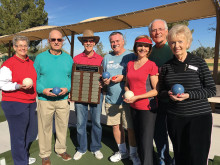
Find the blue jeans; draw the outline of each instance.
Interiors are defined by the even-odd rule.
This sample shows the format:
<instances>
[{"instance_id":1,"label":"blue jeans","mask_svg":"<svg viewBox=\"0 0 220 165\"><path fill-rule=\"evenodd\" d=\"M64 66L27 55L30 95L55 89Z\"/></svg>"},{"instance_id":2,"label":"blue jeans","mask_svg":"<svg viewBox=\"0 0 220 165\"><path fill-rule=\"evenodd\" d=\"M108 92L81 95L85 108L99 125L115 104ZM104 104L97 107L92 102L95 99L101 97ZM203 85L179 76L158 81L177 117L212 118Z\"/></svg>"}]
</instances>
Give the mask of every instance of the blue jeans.
<instances>
[{"instance_id":1,"label":"blue jeans","mask_svg":"<svg viewBox=\"0 0 220 165\"><path fill-rule=\"evenodd\" d=\"M167 122L167 109L168 103L165 103L160 101L158 105L157 115L155 125L154 139L156 146L158 154L159 160L160 158L160 163L161 165L170 164L171 162L171 158L169 154L169 146L168 139Z\"/></svg>"},{"instance_id":2,"label":"blue jeans","mask_svg":"<svg viewBox=\"0 0 220 165\"><path fill-rule=\"evenodd\" d=\"M38 131L37 126L37 125L36 102L32 103L24 103L9 101L2 101L2 108L5 114L6 118L8 122L11 141L11 150L12 156L14 163L14 165L27 165L28 163L29 152L30 144L36 139Z\"/></svg>"},{"instance_id":3,"label":"blue jeans","mask_svg":"<svg viewBox=\"0 0 220 165\"><path fill-rule=\"evenodd\" d=\"M101 147L102 128L100 121L102 109L102 105L103 97L101 93L100 100L100 104L96 104L80 103L75 102L75 108L77 120L77 138L78 144L77 151L81 152L82 153L86 152L88 147L87 146L87 132L86 130L88 118L88 112L90 112L91 119L92 123L91 137L91 141L90 148L91 152L95 152L99 150L102 146ZM90 111L88 111L88 106L90 107Z\"/></svg>"}]
</instances>

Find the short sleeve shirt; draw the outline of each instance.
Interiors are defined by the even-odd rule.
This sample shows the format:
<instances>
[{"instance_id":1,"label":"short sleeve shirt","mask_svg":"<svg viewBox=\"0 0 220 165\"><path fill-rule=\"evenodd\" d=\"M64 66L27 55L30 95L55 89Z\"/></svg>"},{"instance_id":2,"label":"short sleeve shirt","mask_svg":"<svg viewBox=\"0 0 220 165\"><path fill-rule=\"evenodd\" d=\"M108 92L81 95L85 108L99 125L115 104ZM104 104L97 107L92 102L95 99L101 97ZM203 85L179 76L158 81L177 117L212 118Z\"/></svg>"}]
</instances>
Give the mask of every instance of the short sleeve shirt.
<instances>
[{"instance_id":1,"label":"short sleeve shirt","mask_svg":"<svg viewBox=\"0 0 220 165\"><path fill-rule=\"evenodd\" d=\"M135 94L133 95L139 95L144 94L150 90L152 89L147 87L150 85L150 76L152 76L158 74L158 68L155 63L149 60L144 64L144 65L139 68L135 70L134 67L134 61L130 61L128 64L127 69L127 79L129 86L130 90ZM141 99L129 105L132 107L139 110L150 110L151 108L149 104L149 99L147 98L145 99Z\"/></svg>"},{"instance_id":2,"label":"short sleeve shirt","mask_svg":"<svg viewBox=\"0 0 220 165\"><path fill-rule=\"evenodd\" d=\"M74 63L77 64L88 65L92 65L101 66L103 58L103 57L98 54L94 51L94 52L93 56L89 57L84 53L84 52L77 55L73 58Z\"/></svg>"}]
</instances>

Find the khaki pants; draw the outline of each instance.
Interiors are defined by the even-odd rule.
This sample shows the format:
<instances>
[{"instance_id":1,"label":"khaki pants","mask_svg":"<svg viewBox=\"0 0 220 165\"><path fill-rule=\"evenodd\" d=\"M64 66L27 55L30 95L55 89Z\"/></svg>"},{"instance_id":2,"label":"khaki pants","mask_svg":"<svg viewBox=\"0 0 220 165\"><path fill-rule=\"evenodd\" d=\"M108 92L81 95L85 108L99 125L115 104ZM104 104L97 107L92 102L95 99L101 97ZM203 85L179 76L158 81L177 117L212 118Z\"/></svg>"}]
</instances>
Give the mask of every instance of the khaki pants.
<instances>
[{"instance_id":1,"label":"khaki pants","mask_svg":"<svg viewBox=\"0 0 220 165\"><path fill-rule=\"evenodd\" d=\"M67 100L55 101L45 101L39 100L37 109L38 111L38 127L39 147L40 151L39 156L42 158L49 157L51 153L52 136L53 116L54 114L55 118L56 138L55 148L55 152L59 154L66 152L66 141L67 129L68 125L70 108Z\"/></svg>"}]
</instances>

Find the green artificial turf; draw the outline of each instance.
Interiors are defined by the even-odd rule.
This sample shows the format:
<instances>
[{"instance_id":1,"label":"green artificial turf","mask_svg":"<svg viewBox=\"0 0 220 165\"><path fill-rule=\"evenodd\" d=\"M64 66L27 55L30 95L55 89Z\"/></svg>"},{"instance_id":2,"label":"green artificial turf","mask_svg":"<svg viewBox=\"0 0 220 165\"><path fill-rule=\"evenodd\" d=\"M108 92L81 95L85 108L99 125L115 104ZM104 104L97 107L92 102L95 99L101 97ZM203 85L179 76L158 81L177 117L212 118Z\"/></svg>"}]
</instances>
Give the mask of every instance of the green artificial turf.
<instances>
[{"instance_id":1,"label":"green artificial turf","mask_svg":"<svg viewBox=\"0 0 220 165\"><path fill-rule=\"evenodd\" d=\"M103 153L104 157L102 160L97 160L94 156L90 151L87 151L86 153L80 160L76 161L72 159L73 160L67 161L63 161L59 156L58 158L53 149L54 147L54 139L53 137L52 146L52 153L50 158L52 163L52 165L100 165L132 165L132 162L128 159L123 160L116 163L113 163L109 161L109 157L116 151L117 151L117 146L114 139L112 132L112 128L107 126L103 125L102 146L101 152ZM72 127L71 126L68 130L67 141L67 151L72 157L76 151L77 141L76 132L76 128ZM37 158L37 161L32 165L41 165L41 158L37 155L39 154L38 141L36 140L32 145L30 150L31 156ZM13 165L13 162L10 151L9 151L2 154L0 154L0 159L5 158L6 162L6 165ZM209 161L208 165L220 165L220 157L215 156L214 159ZM90 142L89 143L90 136L90 128L89 128L87 133L88 137L88 145ZM173 154L171 151L171 156L173 156Z\"/></svg>"},{"instance_id":2,"label":"green artificial turf","mask_svg":"<svg viewBox=\"0 0 220 165\"><path fill-rule=\"evenodd\" d=\"M104 126L103 127L102 146L101 151L105 157L101 160L97 160L94 156L90 151L87 151L86 153L80 160L76 161L72 159L72 160L68 161L64 161L54 153L54 139L53 137L52 148L52 153L50 158L52 163L52 165L73 165L71 164L80 165L112 165L112 163L108 159L113 153L117 151L117 146L114 140L114 138L112 134L112 130L110 127ZM72 127L68 129L67 142L67 151L72 157L76 151L77 140L76 133L76 128ZM32 165L41 165L41 159L39 156L39 152L38 143L37 139L32 145L30 150L31 156L37 158L37 161ZM0 159L5 157L6 161L6 165L13 165L13 162L10 151L9 151L2 154L0 154ZM128 165L132 165L132 162L128 159L113 164L117 165L121 165L125 164ZM89 140L90 138L90 131L88 131L87 135ZM88 139L88 145L90 143Z\"/></svg>"},{"instance_id":3,"label":"green artificial turf","mask_svg":"<svg viewBox=\"0 0 220 165\"><path fill-rule=\"evenodd\" d=\"M6 119L3 111L1 105L1 101L0 104L0 122L6 121Z\"/></svg>"}]
</instances>

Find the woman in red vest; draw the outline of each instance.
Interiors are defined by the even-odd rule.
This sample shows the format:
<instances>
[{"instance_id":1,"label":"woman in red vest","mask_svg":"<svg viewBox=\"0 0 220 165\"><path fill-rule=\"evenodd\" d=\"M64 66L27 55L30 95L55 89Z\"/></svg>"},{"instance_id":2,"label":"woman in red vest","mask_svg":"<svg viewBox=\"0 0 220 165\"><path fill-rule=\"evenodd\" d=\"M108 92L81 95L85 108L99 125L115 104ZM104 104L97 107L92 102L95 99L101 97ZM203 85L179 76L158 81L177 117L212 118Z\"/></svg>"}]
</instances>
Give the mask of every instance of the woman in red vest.
<instances>
[{"instance_id":1,"label":"woman in red vest","mask_svg":"<svg viewBox=\"0 0 220 165\"><path fill-rule=\"evenodd\" d=\"M30 144L36 139L37 133L37 127L36 104L36 83L37 75L33 65L33 61L27 56L28 50L29 41L27 37L23 36L15 36L13 39L13 47L15 51L15 55L4 62L0 70L0 88L2 91L2 100L1 105L5 115L8 122L10 134L11 142L11 148L12 156L14 161L14 165L24 165L31 164L37 160L34 158L29 158L29 152ZM29 78L29 84L23 83L24 78Z\"/></svg>"}]
</instances>

